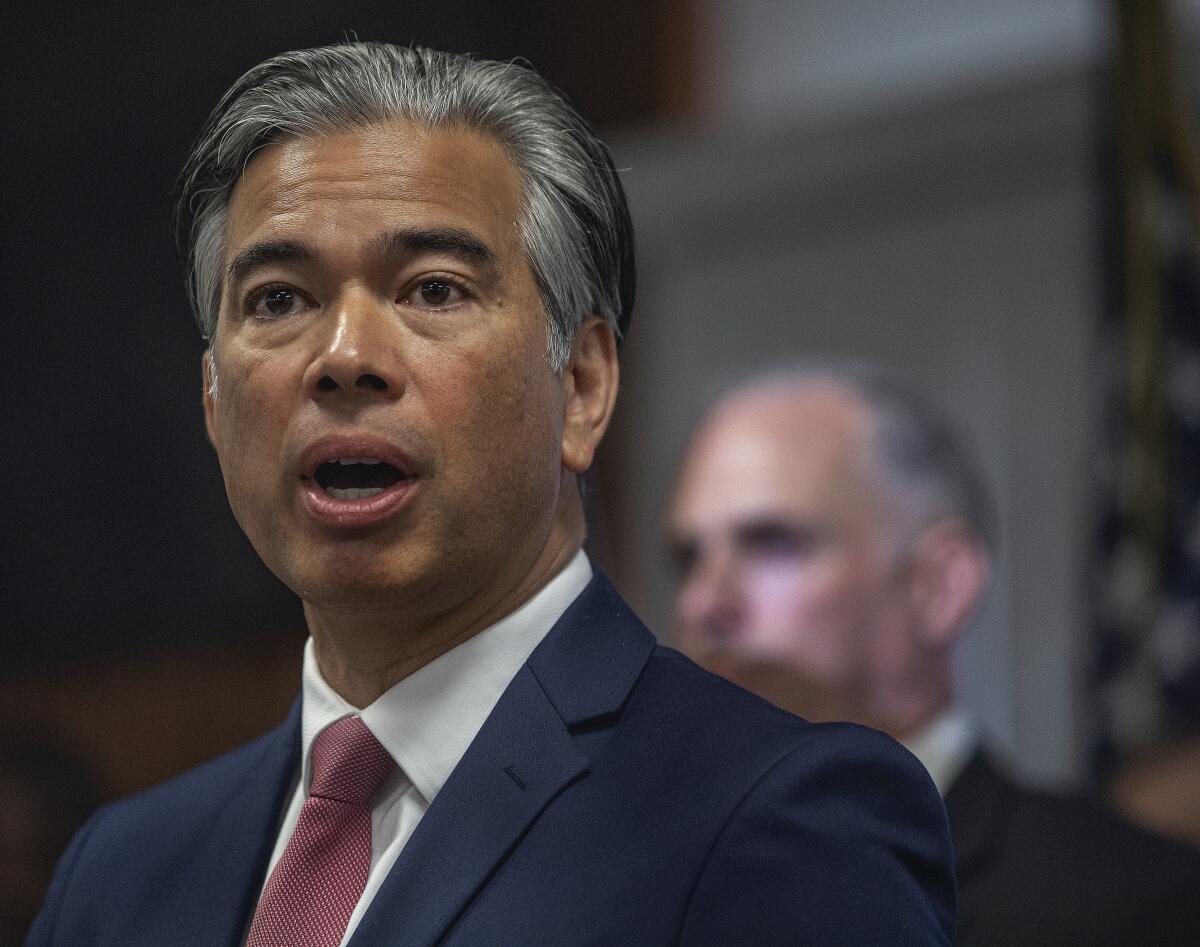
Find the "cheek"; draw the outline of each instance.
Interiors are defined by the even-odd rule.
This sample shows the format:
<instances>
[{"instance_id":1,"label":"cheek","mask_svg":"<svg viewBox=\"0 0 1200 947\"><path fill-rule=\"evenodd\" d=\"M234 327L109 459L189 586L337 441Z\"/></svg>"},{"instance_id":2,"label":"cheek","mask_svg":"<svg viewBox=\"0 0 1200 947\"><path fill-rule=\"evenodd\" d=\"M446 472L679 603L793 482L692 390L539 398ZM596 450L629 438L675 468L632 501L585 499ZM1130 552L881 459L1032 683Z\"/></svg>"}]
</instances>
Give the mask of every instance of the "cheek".
<instances>
[{"instance_id":1,"label":"cheek","mask_svg":"<svg viewBox=\"0 0 1200 947\"><path fill-rule=\"evenodd\" d=\"M519 367L517 361L493 357L472 360L470 365L457 364L431 365L423 388L432 427L445 450L446 472L458 480L484 481L479 498L491 496L491 502L529 502L514 495L536 489L539 503L543 501L545 490L557 481L561 412L554 416L553 386L547 383L546 375L554 379L545 363Z\"/></svg>"},{"instance_id":2,"label":"cheek","mask_svg":"<svg viewBox=\"0 0 1200 947\"><path fill-rule=\"evenodd\" d=\"M408 369L412 386L428 400L430 411L439 415L442 423L468 419L509 426L523 416L525 404L533 397L540 364L522 346L523 336L508 332L480 332L473 336L439 344L423 343L412 351Z\"/></svg>"},{"instance_id":3,"label":"cheek","mask_svg":"<svg viewBox=\"0 0 1200 947\"><path fill-rule=\"evenodd\" d=\"M906 666L912 659L918 644L914 633L919 620L912 609L905 589L901 587L884 587L874 599L869 625L874 632L870 642L870 652L873 666L885 672ZM883 673L884 678L895 678L895 673Z\"/></svg>"},{"instance_id":4,"label":"cheek","mask_svg":"<svg viewBox=\"0 0 1200 947\"><path fill-rule=\"evenodd\" d=\"M281 393L287 390L285 382L280 376L280 366L270 358L228 360L220 362L218 395L214 404L218 455L231 497L252 491L261 474L277 469L273 459L287 421L286 405L282 403Z\"/></svg>"},{"instance_id":5,"label":"cheek","mask_svg":"<svg viewBox=\"0 0 1200 947\"><path fill-rule=\"evenodd\" d=\"M856 637L858 621L862 611L862 596L856 593L855 584L847 569L833 562L785 565L781 564L764 565L752 569L747 577L748 591L747 601L751 603L753 634L764 646L788 654L824 672L832 672L843 665Z\"/></svg>"},{"instance_id":6,"label":"cheek","mask_svg":"<svg viewBox=\"0 0 1200 947\"><path fill-rule=\"evenodd\" d=\"M255 415L265 406L271 393L281 391L286 381L287 363L283 354L276 351L248 351L244 345L230 343L231 348L222 349L214 360L218 392L215 404L220 417L233 420Z\"/></svg>"}]
</instances>

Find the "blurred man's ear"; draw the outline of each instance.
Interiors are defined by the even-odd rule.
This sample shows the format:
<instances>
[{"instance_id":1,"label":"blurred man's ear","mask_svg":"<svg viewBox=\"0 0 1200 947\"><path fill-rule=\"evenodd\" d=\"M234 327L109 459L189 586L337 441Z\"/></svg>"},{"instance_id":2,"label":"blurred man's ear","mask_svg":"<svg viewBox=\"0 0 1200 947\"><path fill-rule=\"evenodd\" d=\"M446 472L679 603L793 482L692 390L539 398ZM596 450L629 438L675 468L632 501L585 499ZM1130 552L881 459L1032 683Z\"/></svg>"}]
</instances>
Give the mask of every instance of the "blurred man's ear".
<instances>
[{"instance_id":1,"label":"blurred man's ear","mask_svg":"<svg viewBox=\"0 0 1200 947\"><path fill-rule=\"evenodd\" d=\"M934 647L949 647L963 631L982 600L990 578L990 557L984 545L958 520L945 520L933 524L920 535L913 558L913 603L921 620L921 632L927 645Z\"/></svg>"},{"instance_id":2,"label":"blurred man's ear","mask_svg":"<svg viewBox=\"0 0 1200 947\"><path fill-rule=\"evenodd\" d=\"M584 322L576 334L569 360L563 371L564 407L562 442L562 463L564 468L574 473L581 473L590 467L596 449L609 423L615 402L619 376L615 337L612 329L603 318L593 317Z\"/></svg>"}]
</instances>

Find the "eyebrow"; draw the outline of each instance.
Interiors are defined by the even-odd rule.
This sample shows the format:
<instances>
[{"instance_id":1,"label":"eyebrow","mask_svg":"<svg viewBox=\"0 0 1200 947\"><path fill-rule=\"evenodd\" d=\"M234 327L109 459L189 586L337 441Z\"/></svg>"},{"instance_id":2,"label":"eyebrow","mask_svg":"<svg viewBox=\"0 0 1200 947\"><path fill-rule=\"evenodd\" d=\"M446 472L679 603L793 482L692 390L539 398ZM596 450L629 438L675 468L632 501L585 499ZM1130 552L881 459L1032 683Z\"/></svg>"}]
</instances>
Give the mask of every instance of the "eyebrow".
<instances>
[{"instance_id":1,"label":"eyebrow","mask_svg":"<svg viewBox=\"0 0 1200 947\"><path fill-rule=\"evenodd\" d=\"M316 255L312 249L305 244L296 241L284 240L273 240L254 244L240 251L228 265L226 271L227 285L235 285L244 279L255 270L264 266L277 263L308 263L313 261Z\"/></svg>"},{"instance_id":2,"label":"eyebrow","mask_svg":"<svg viewBox=\"0 0 1200 947\"><path fill-rule=\"evenodd\" d=\"M371 246L374 255L381 257L404 256L416 256L425 253L441 253L494 270L498 264L496 254L480 239L468 231L455 228L403 228L386 232L373 240ZM240 251L226 267L227 285L236 285L259 267L280 263L313 263L318 255L310 246L301 242L289 240L272 240L254 244Z\"/></svg>"},{"instance_id":3,"label":"eyebrow","mask_svg":"<svg viewBox=\"0 0 1200 947\"><path fill-rule=\"evenodd\" d=\"M794 537L813 532L812 526L792 523L780 517L768 516L757 517L740 522L735 529L734 534L740 542L751 543L788 537Z\"/></svg>"},{"instance_id":4,"label":"eyebrow","mask_svg":"<svg viewBox=\"0 0 1200 947\"><path fill-rule=\"evenodd\" d=\"M384 233L372 241L372 248L380 257L399 256L414 256L428 253L445 254L469 263L480 264L494 270L498 262L496 255L486 244L471 232L456 228L401 228Z\"/></svg>"}]
</instances>

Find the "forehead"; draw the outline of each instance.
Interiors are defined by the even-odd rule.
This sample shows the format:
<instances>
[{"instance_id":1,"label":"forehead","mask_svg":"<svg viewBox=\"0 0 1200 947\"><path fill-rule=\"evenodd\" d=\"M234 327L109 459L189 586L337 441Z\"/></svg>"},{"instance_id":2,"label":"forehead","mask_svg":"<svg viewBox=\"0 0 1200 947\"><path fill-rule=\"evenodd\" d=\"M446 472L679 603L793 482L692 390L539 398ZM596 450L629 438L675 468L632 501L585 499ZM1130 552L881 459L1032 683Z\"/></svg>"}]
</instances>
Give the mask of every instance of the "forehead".
<instances>
[{"instance_id":1,"label":"forehead","mask_svg":"<svg viewBox=\"0 0 1200 947\"><path fill-rule=\"evenodd\" d=\"M499 249L516 243L524 189L518 171L496 139L458 126L432 129L407 120L396 120L360 128L284 140L257 151L232 193L226 225L225 255L234 254L241 245L301 228L305 239L318 242L323 237L367 236L396 226L433 224L472 230Z\"/></svg>"},{"instance_id":2,"label":"forehead","mask_svg":"<svg viewBox=\"0 0 1200 947\"><path fill-rule=\"evenodd\" d=\"M850 393L826 386L790 390L753 392L737 396L718 407L700 429L688 450L679 480L672 512L676 527L697 530L720 528L754 516L781 515L802 519L832 519L874 513L879 503L870 479L871 422L867 408Z\"/></svg>"}]
</instances>

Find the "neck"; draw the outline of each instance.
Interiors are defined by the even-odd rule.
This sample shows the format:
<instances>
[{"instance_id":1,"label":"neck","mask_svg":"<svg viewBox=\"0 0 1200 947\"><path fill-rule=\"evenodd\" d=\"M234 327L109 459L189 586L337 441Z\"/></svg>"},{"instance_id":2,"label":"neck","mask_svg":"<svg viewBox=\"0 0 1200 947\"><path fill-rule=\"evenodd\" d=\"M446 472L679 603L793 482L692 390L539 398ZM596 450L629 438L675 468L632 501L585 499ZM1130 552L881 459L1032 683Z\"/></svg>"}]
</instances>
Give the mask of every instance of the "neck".
<instances>
[{"instance_id":1,"label":"neck","mask_svg":"<svg viewBox=\"0 0 1200 947\"><path fill-rule=\"evenodd\" d=\"M926 648L915 651L911 654L903 672L879 676L863 694L864 706L861 722L880 730L902 742L918 732L953 704L952 664L947 649Z\"/></svg>"},{"instance_id":2,"label":"neck","mask_svg":"<svg viewBox=\"0 0 1200 947\"><path fill-rule=\"evenodd\" d=\"M330 686L353 707L364 708L405 677L514 612L535 595L568 564L583 543L584 525L581 505L576 514L560 519L531 563L517 569L490 573L438 613L420 612L420 606L387 604L377 607L331 607L305 602L304 609L320 672Z\"/></svg>"},{"instance_id":3,"label":"neck","mask_svg":"<svg viewBox=\"0 0 1200 947\"><path fill-rule=\"evenodd\" d=\"M899 703L891 708L885 717L869 724L887 733L898 741L904 742L919 732L941 714L948 710L952 704L951 692L948 688L943 692L913 698L910 702Z\"/></svg>"}]
</instances>

